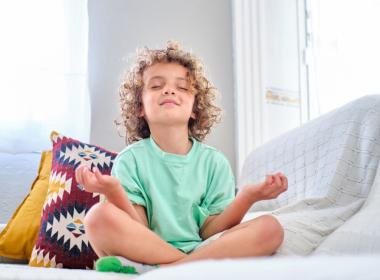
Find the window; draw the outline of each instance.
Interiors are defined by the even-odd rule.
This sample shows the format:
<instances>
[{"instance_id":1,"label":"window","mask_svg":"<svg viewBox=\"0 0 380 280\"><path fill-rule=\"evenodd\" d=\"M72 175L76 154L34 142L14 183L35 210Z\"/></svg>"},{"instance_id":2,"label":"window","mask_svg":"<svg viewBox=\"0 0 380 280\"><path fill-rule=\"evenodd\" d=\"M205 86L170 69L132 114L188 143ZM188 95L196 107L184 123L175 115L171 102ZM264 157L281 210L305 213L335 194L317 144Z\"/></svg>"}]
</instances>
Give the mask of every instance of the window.
<instances>
[{"instance_id":1,"label":"window","mask_svg":"<svg viewBox=\"0 0 380 280\"><path fill-rule=\"evenodd\" d=\"M233 16L235 83L235 100L237 171L241 170L244 160L250 151L291 129L355 99L365 95L380 93L380 80L378 76L380 65L380 36L378 36L380 23L380 0L233 0Z\"/></svg>"},{"instance_id":2,"label":"window","mask_svg":"<svg viewBox=\"0 0 380 280\"><path fill-rule=\"evenodd\" d=\"M380 81L379 77L380 69L380 39L379 35L380 19L380 1L376 0L308 0L309 21L307 25L310 39L310 71L309 76L310 84L309 89L311 97L311 118L318 116L364 95L380 93Z\"/></svg>"},{"instance_id":3,"label":"window","mask_svg":"<svg viewBox=\"0 0 380 280\"><path fill-rule=\"evenodd\" d=\"M89 136L89 119L90 115L87 85L87 2L72 0L37 0L33 1L21 0L10 0L0 2L0 33L2 37L0 51L0 92L1 96L0 109L0 152L14 152L12 153L37 151L50 148L49 134L52 129L86 141Z\"/></svg>"}]
</instances>

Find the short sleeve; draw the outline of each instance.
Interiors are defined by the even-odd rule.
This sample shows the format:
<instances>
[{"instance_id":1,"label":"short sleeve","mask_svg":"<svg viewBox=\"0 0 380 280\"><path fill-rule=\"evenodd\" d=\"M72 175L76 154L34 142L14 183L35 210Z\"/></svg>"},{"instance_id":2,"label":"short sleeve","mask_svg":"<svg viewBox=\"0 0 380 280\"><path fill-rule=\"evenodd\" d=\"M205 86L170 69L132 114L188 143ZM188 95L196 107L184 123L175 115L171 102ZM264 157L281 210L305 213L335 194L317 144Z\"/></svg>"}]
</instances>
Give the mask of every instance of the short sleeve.
<instances>
[{"instance_id":1,"label":"short sleeve","mask_svg":"<svg viewBox=\"0 0 380 280\"><path fill-rule=\"evenodd\" d=\"M113 167L111 171L111 175L117 178L127 193L128 197L133 204L137 204L146 207L146 193L143 188L138 177L137 170L136 162L132 154L128 152L123 153L118 155L115 160Z\"/></svg>"},{"instance_id":2,"label":"short sleeve","mask_svg":"<svg viewBox=\"0 0 380 280\"><path fill-rule=\"evenodd\" d=\"M219 156L215 157L214 165L215 167L210 169L212 170L209 175L208 182L207 191L200 208L200 226L201 227L208 216L218 214L224 211L230 203L234 200L235 196L235 179L232 170L228 161L224 155L220 154Z\"/></svg>"}]
</instances>

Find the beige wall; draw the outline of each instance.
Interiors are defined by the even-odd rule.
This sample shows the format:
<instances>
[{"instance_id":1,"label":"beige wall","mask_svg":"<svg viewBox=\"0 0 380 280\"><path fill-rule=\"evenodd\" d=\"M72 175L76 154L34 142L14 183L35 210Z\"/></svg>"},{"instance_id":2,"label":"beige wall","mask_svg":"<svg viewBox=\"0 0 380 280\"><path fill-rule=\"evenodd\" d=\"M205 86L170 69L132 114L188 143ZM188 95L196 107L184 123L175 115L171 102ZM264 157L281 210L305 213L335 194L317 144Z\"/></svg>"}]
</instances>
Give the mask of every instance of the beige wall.
<instances>
[{"instance_id":1,"label":"beige wall","mask_svg":"<svg viewBox=\"0 0 380 280\"><path fill-rule=\"evenodd\" d=\"M217 103L224 109L223 121L214 130L205 142L219 149L226 155L235 171L234 108L231 9L230 0L194 0L190 1L180 0L161 0L157 1L143 0L89 0L89 82L91 97L91 143L100 145L118 151L124 147L124 140L118 136L113 120L117 118L119 113L117 88L127 64L124 59L139 46L162 47L168 39L178 40L183 46L197 54L205 63L207 76L222 93Z\"/></svg>"}]
</instances>

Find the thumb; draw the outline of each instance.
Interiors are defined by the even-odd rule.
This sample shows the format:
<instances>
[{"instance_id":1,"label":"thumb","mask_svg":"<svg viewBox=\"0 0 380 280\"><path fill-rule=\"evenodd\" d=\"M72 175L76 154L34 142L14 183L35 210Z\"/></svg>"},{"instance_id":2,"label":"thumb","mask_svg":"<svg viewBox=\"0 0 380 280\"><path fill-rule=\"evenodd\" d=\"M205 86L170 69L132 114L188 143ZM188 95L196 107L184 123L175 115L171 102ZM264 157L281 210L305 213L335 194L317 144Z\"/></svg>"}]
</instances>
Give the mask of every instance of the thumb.
<instances>
[{"instance_id":1,"label":"thumb","mask_svg":"<svg viewBox=\"0 0 380 280\"><path fill-rule=\"evenodd\" d=\"M103 176L102 175L97 167L94 167L93 171L95 175L95 176L100 183L101 183L105 180L103 180Z\"/></svg>"}]
</instances>

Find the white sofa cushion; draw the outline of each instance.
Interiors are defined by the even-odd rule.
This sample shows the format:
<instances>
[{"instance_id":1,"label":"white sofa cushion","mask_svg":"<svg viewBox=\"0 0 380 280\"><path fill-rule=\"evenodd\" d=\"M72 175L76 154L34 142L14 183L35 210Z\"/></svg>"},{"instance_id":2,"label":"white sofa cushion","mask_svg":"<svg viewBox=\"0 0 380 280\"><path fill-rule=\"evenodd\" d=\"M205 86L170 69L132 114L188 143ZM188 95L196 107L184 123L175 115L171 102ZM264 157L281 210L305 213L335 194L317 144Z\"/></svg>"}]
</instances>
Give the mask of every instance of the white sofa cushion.
<instances>
[{"instance_id":1,"label":"white sofa cushion","mask_svg":"<svg viewBox=\"0 0 380 280\"><path fill-rule=\"evenodd\" d=\"M380 156L380 95L370 95L352 102L281 136L266 144L251 153L246 159L238 185L240 191L247 183L256 183L264 179L265 174L281 171L289 178L289 190L282 194L277 199L256 202L249 211L271 211L278 219L285 229L285 239L278 251L278 255L309 255L330 234L356 213L364 203L371 189L376 174Z\"/></svg>"},{"instance_id":2,"label":"white sofa cushion","mask_svg":"<svg viewBox=\"0 0 380 280\"><path fill-rule=\"evenodd\" d=\"M20 153L16 154L6 153L0 153L0 192L1 196L0 203L0 223L7 223L18 206L29 192L32 184L38 174L38 170L41 154L40 152L35 152L33 153Z\"/></svg>"},{"instance_id":3,"label":"white sofa cushion","mask_svg":"<svg viewBox=\"0 0 380 280\"><path fill-rule=\"evenodd\" d=\"M380 254L380 166L379 168L374 183L366 201L358 213L357 213L328 237L325 240L312 254L327 254L331 255L352 254Z\"/></svg>"}]
</instances>

